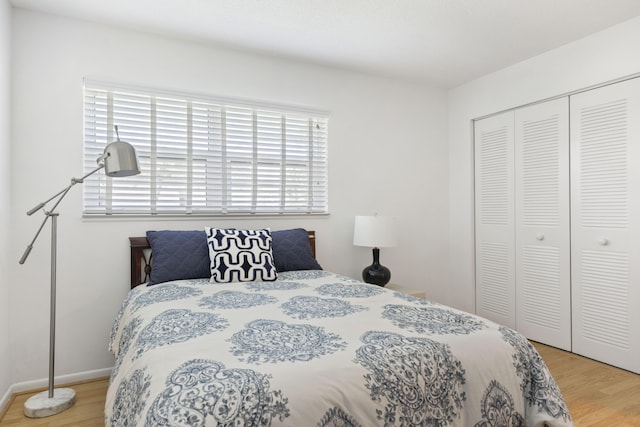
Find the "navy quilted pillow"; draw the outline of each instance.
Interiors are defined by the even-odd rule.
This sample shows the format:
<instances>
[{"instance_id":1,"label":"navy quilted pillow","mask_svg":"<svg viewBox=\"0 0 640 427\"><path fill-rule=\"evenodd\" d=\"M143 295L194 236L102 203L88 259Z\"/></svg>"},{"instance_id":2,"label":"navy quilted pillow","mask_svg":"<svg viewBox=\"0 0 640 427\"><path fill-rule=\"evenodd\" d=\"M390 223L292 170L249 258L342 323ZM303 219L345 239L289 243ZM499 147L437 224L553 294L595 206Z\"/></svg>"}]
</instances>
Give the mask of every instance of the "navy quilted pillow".
<instances>
[{"instance_id":1,"label":"navy quilted pillow","mask_svg":"<svg viewBox=\"0 0 640 427\"><path fill-rule=\"evenodd\" d=\"M313 256L311 248L309 244L308 232L301 228L287 230L271 231L272 239L272 250L275 266L277 272L304 270L322 270L322 268L317 262Z\"/></svg>"},{"instance_id":2,"label":"navy quilted pillow","mask_svg":"<svg viewBox=\"0 0 640 427\"><path fill-rule=\"evenodd\" d=\"M151 247L153 264L149 285L175 280L201 278L210 278L210 263L206 235L203 230L180 231L166 230L164 231L147 231L146 235Z\"/></svg>"}]
</instances>

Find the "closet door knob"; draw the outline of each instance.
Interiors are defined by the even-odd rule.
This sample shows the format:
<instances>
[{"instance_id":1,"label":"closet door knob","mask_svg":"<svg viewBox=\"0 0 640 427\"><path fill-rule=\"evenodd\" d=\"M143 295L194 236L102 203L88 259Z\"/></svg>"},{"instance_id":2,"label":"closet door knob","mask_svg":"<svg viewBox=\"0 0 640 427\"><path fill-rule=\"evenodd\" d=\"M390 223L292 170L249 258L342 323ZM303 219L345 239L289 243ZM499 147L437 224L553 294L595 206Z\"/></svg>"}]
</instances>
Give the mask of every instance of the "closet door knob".
<instances>
[{"instance_id":1,"label":"closet door knob","mask_svg":"<svg viewBox=\"0 0 640 427\"><path fill-rule=\"evenodd\" d=\"M544 240L544 234L542 233L537 233L536 235L536 239L540 241Z\"/></svg>"},{"instance_id":2,"label":"closet door knob","mask_svg":"<svg viewBox=\"0 0 640 427\"><path fill-rule=\"evenodd\" d=\"M606 238L603 237L599 239L599 244L603 246L607 246L609 244L609 240Z\"/></svg>"}]
</instances>

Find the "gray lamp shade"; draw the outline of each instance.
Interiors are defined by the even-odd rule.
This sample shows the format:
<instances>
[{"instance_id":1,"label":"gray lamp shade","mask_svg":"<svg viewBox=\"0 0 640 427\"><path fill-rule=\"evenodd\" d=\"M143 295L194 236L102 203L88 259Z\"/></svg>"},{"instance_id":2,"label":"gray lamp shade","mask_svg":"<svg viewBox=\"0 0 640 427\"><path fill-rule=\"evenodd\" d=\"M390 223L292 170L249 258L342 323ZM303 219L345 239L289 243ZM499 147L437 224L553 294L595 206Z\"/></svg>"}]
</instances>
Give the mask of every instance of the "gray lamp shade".
<instances>
[{"instance_id":1,"label":"gray lamp shade","mask_svg":"<svg viewBox=\"0 0 640 427\"><path fill-rule=\"evenodd\" d=\"M135 175L140 173L135 148L130 144L124 141L118 140L107 145L103 154L97 161L104 160L105 174L111 177L123 177Z\"/></svg>"}]
</instances>

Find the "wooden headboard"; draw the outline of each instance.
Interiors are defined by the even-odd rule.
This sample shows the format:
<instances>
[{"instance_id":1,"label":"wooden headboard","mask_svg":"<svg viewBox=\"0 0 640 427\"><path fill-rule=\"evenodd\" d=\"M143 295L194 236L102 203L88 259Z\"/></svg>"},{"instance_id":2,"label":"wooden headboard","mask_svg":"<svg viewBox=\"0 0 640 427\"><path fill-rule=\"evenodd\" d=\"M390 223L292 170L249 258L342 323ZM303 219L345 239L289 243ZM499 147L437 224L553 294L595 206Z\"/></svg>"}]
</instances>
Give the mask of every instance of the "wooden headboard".
<instances>
[{"instance_id":1,"label":"wooden headboard","mask_svg":"<svg viewBox=\"0 0 640 427\"><path fill-rule=\"evenodd\" d=\"M131 288L147 282L150 278L152 267L152 255L149 243L146 237L129 237L130 243L131 269ZM313 257L315 258L316 254L316 248L315 239L316 241L315 231L308 231L309 243L312 250Z\"/></svg>"}]
</instances>

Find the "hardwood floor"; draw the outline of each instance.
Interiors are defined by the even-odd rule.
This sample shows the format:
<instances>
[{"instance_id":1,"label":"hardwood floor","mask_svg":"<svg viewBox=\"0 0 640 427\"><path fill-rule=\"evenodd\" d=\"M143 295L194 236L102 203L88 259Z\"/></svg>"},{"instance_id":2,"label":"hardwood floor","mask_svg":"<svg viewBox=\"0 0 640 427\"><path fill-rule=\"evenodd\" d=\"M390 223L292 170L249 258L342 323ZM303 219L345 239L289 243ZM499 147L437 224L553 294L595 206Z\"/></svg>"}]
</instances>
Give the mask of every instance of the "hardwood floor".
<instances>
[{"instance_id":1,"label":"hardwood floor","mask_svg":"<svg viewBox=\"0 0 640 427\"><path fill-rule=\"evenodd\" d=\"M564 396L577 427L591 427L595 426L610 427L640 427L640 375L635 374L544 345L538 343L534 343L558 384ZM103 411L108 379L102 379L94 381L71 385L77 393L77 402L72 408L60 414L50 417L38 419L28 419L23 414L23 403L34 393L28 393L16 395L0 420L0 426L5 427L11 426L42 427L80 426L84 427L103 426Z\"/></svg>"},{"instance_id":2,"label":"hardwood floor","mask_svg":"<svg viewBox=\"0 0 640 427\"><path fill-rule=\"evenodd\" d=\"M579 427L590 427L595 426L610 427L640 427L640 375L626 371L538 343L533 343L556 380L571 412L575 425Z\"/></svg>"},{"instance_id":3,"label":"hardwood floor","mask_svg":"<svg viewBox=\"0 0 640 427\"><path fill-rule=\"evenodd\" d=\"M23 393L15 395L4 415L0 420L0 426L49 427L100 427L104 426L104 410L105 398L108 385L108 378L67 385L60 385L66 387L72 387L76 392L76 403L69 409L59 414L49 417L32 419L24 416L23 411L25 401L36 392Z\"/></svg>"}]
</instances>

